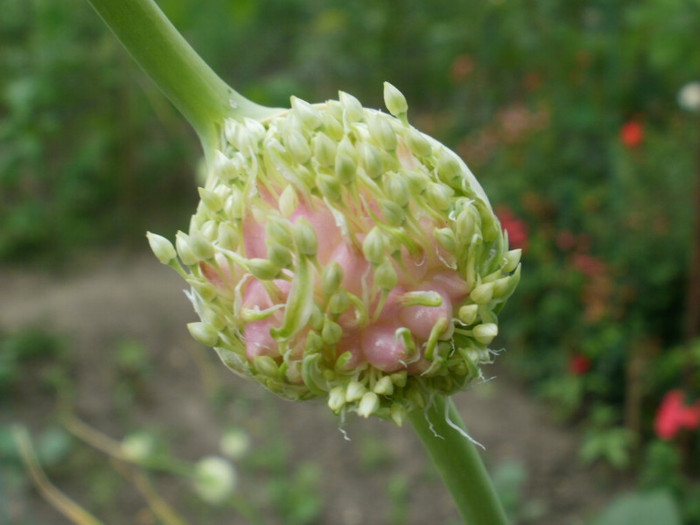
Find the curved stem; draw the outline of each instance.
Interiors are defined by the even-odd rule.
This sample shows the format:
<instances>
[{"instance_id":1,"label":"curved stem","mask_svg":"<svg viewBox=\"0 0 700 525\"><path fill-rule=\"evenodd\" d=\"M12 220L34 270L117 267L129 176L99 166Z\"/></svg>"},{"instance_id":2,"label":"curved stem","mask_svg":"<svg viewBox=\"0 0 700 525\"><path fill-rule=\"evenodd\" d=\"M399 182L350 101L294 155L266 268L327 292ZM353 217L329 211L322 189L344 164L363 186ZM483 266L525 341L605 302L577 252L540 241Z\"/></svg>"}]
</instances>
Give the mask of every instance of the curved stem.
<instances>
[{"instance_id":1,"label":"curved stem","mask_svg":"<svg viewBox=\"0 0 700 525\"><path fill-rule=\"evenodd\" d=\"M425 411L413 410L408 417L435 464L450 492L466 525L507 525L507 519L482 461L472 441L467 438L464 425L452 401L442 396L436 396L431 407ZM449 424L450 422L462 429L465 435Z\"/></svg>"},{"instance_id":2,"label":"curved stem","mask_svg":"<svg viewBox=\"0 0 700 525\"><path fill-rule=\"evenodd\" d=\"M153 0L88 0L94 8L145 72L149 75L194 128L208 156L215 147L224 118L263 118L277 111L251 102L227 85L196 53L162 12Z\"/></svg>"}]
</instances>

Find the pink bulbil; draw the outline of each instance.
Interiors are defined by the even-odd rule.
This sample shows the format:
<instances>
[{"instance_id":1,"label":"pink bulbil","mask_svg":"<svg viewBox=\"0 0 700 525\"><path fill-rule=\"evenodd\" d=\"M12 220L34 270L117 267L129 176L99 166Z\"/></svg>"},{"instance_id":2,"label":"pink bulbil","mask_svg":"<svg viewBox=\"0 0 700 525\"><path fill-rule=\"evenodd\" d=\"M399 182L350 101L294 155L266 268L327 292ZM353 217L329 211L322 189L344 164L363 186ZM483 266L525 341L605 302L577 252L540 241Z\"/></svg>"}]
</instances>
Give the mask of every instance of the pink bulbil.
<instances>
[{"instance_id":1,"label":"pink bulbil","mask_svg":"<svg viewBox=\"0 0 700 525\"><path fill-rule=\"evenodd\" d=\"M368 310L363 322L357 322L360 318L353 305L335 320L343 330L343 338L335 345L337 357L348 352L352 358L346 363L346 369L352 369L365 363L385 372L406 370L410 373L419 373L429 366L423 355L423 348L436 324L444 319L448 328L439 337L443 340L452 336L453 304L463 301L469 291L466 283L455 271L449 270L438 255L438 244L432 240L431 252L414 258L404 250L403 264L393 263L398 277L398 285L380 303L380 291L373 284L373 271L359 247L344 238L330 211L320 202L301 202L290 218L293 224L302 216L307 219L315 229L318 242L317 260L322 267L336 261L343 269L342 287L362 300ZM251 361L258 356L279 356L279 345L269 331L282 325L285 311L282 307L264 319L248 322L243 332L247 358ZM279 291L274 302L259 279L250 278L243 291L243 307L252 310L266 310L277 304L285 305L291 286L290 281L279 279L272 282ZM246 257L267 257L265 225L257 222L250 213L243 222ZM407 305L402 303L402 296L408 292L437 292L442 299L442 304L437 306ZM407 348L403 338L396 331L404 327L410 331L413 344L411 349ZM306 335L299 335L289 344L300 346L299 354L305 344ZM205 275L214 285L222 285L221 278L205 271ZM431 221L422 221L427 233L431 231ZM316 294L322 294L317 279ZM374 312L381 303L381 311ZM358 235L360 244L363 236Z\"/></svg>"}]
</instances>

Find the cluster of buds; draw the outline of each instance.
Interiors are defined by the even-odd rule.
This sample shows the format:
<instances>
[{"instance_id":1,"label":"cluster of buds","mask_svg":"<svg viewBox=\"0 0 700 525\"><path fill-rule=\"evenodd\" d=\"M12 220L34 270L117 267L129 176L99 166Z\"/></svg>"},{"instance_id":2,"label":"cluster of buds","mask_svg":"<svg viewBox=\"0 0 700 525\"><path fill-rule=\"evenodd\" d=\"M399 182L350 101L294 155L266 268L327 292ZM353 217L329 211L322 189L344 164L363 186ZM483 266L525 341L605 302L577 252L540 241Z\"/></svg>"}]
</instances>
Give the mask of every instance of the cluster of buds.
<instances>
[{"instance_id":1,"label":"cluster of buds","mask_svg":"<svg viewBox=\"0 0 700 525\"><path fill-rule=\"evenodd\" d=\"M215 348L227 367L239 374L256 380L275 393L293 400L325 397L334 413L353 412L393 419L400 425L408 411L427 406L433 394L452 394L480 375L480 365L491 360L489 347L498 332L497 314L518 283L520 250L509 250L507 238L477 180L454 152L408 124L406 99L395 87L385 83L384 98L389 113L364 108L355 97L341 92L338 99L314 106L293 96L290 109L264 120L226 121L220 145L200 192L201 200L187 233L178 232L174 246L161 236L149 234L150 243L159 260L177 270L192 287L188 294L202 321L188 325L193 338Z\"/></svg>"}]
</instances>

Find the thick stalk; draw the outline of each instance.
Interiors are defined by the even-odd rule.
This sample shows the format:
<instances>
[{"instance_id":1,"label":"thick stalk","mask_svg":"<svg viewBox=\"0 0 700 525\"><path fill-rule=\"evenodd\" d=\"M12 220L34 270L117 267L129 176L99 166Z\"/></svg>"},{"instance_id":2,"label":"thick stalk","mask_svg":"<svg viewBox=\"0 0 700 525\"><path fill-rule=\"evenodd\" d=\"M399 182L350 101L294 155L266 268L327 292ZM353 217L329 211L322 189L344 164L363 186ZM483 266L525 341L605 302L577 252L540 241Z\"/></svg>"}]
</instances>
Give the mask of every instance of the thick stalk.
<instances>
[{"instance_id":1,"label":"thick stalk","mask_svg":"<svg viewBox=\"0 0 700 525\"><path fill-rule=\"evenodd\" d=\"M252 103L227 85L198 55L169 21L153 0L88 0L93 7L141 67L154 81L194 128L208 156L216 146L224 118L263 118L279 111Z\"/></svg>"},{"instance_id":2,"label":"thick stalk","mask_svg":"<svg viewBox=\"0 0 700 525\"><path fill-rule=\"evenodd\" d=\"M415 410L409 414L409 419L441 475L451 494L466 525L507 525L507 519L474 443L466 437L465 427L451 399L437 395L432 406L426 411ZM450 422L461 430L450 426Z\"/></svg>"}]
</instances>

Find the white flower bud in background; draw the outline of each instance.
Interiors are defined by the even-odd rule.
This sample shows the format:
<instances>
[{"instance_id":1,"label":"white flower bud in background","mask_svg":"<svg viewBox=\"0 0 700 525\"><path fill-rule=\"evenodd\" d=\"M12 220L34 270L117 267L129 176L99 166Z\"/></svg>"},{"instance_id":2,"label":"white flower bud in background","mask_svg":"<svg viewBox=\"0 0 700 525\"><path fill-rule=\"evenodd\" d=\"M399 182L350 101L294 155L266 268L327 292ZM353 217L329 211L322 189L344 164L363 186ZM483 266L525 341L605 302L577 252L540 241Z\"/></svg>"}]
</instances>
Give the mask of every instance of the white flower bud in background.
<instances>
[{"instance_id":1,"label":"white flower bud in background","mask_svg":"<svg viewBox=\"0 0 700 525\"><path fill-rule=\"evenodd\" d=\"M233 460L237 460L243 457L250 450L251 442L250 435L242 429L235 428L227 430L223 433L220 442L220 446L221 450L225 456Z\"/></svg>"},{"instance_id":2,"label":"white flower bud in background","mask_svg":"<svg viewBox=\"0 0 700 525\"><path fill-rule=\"evenodd\" d=\"M154 454L156 447L156 440L152 435L146 432L138 432L128 435L121 441L121 449L122 453L126 459L135 463L145 463Z\"/></svg>"},{"instance_id":3,"label":"white flower bud in background","mask_svg":"<svg viewBox=\"0 0 700 525\"><path fill-rule=\"evenodd\" d=\"M680 90L677 97L679 106L683 109L689 112L700 113L700 81L693 81L695 82L690 82L684 85Z\"/></svg>"},{"instance_id":4,"label":"white flower bud in background","mask_svg":"<svg viewBox=\"0 0 700 525\"><path fill-rule=\"evenodd\" d=\"M234 467L229 461L222 457L216 456L208 456L200 460L195 464L193 480L193 487L196 493L205 501L212 504L223 504L233 494L236 484L236 473Z\"/></svg>"}]
</instances>

